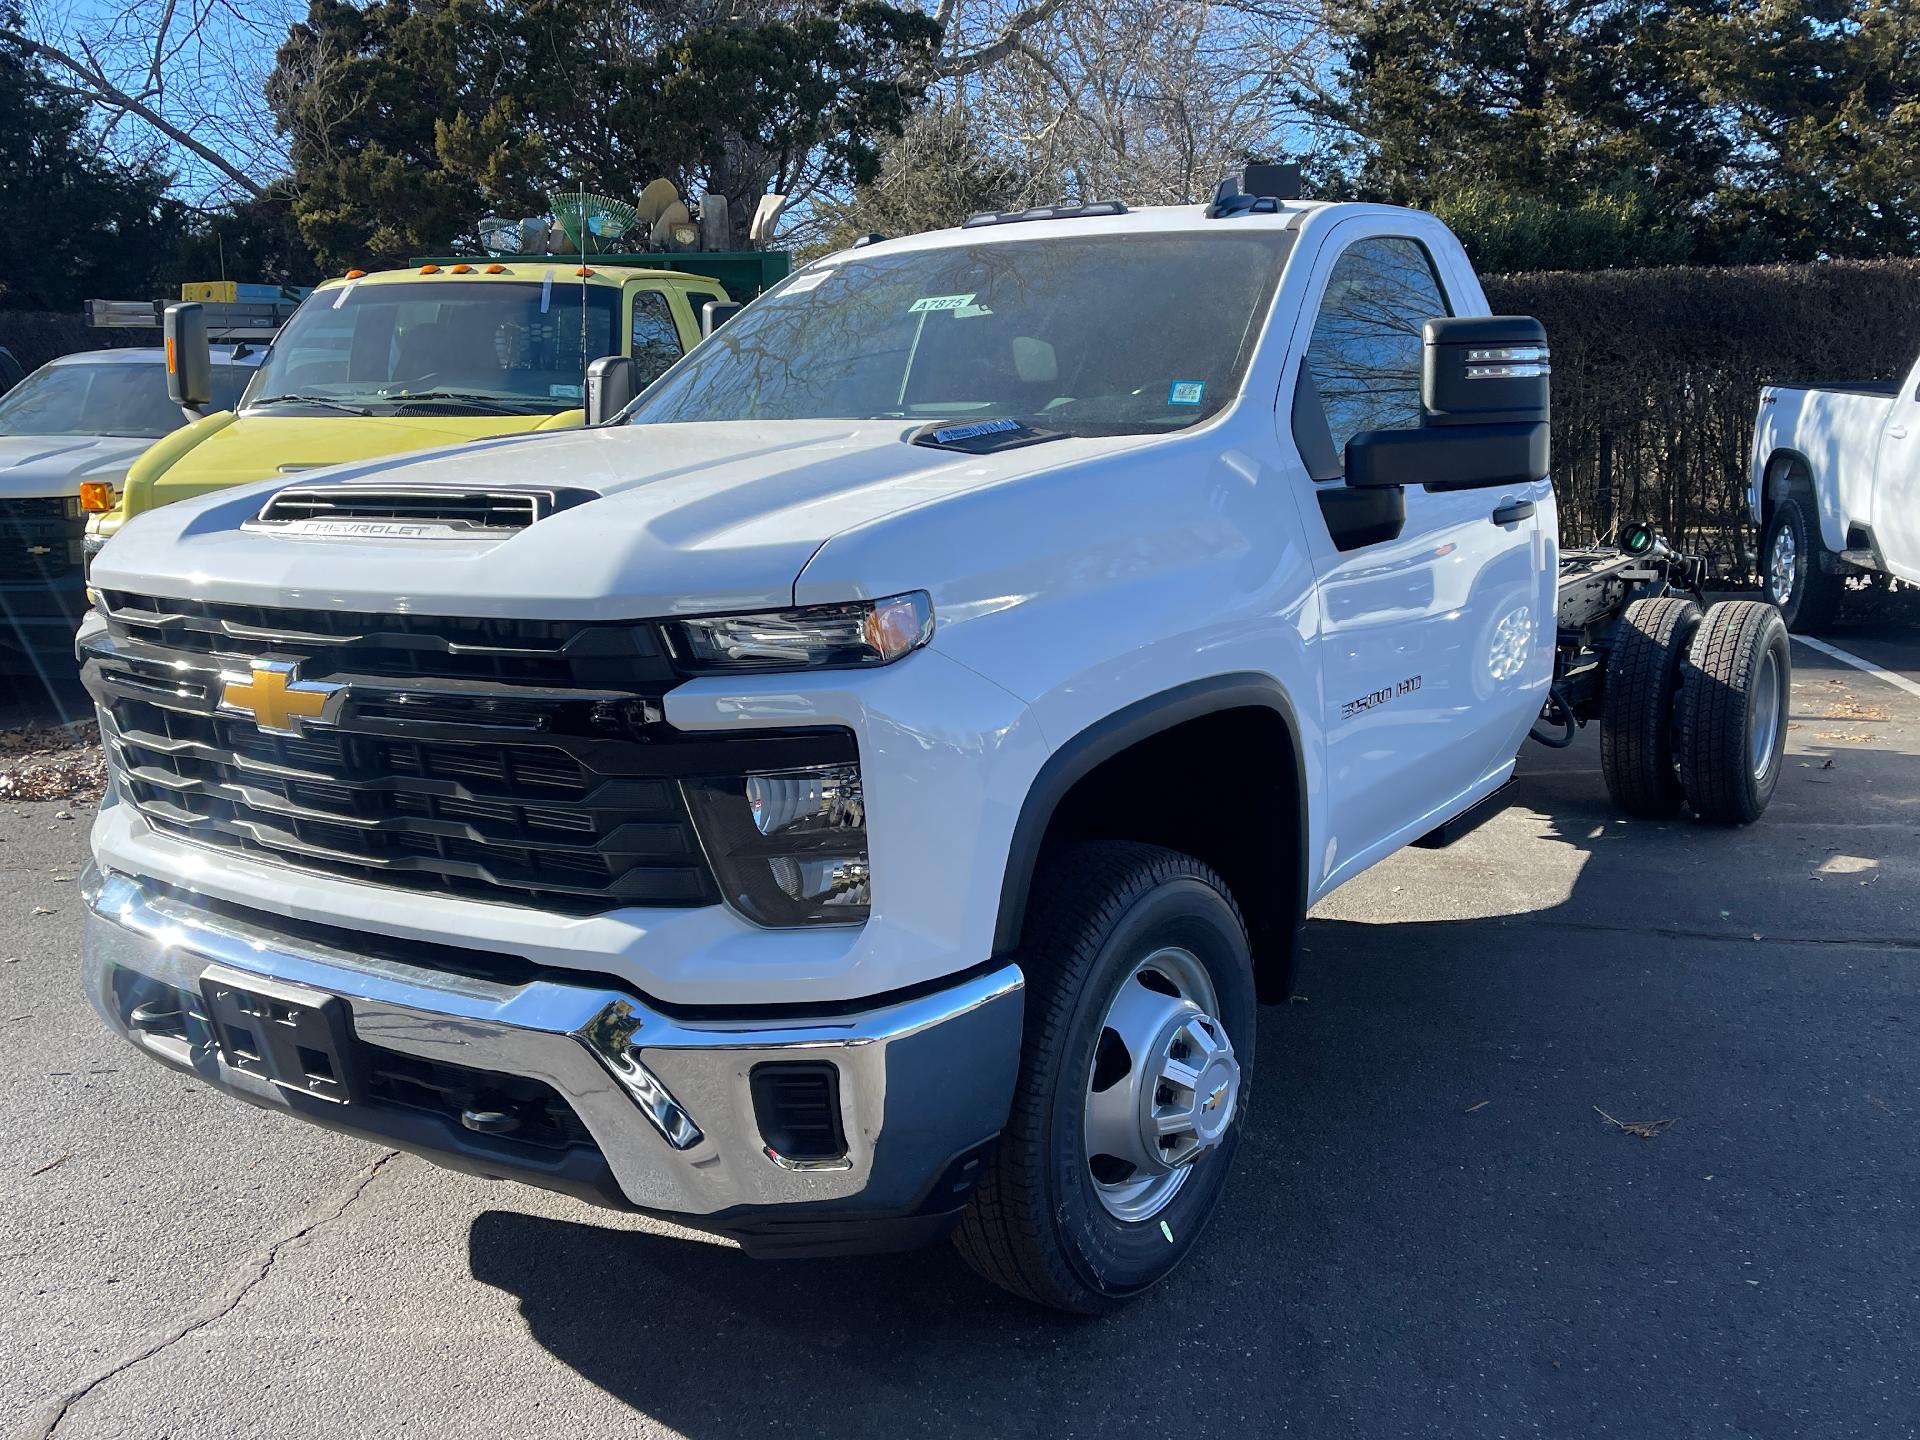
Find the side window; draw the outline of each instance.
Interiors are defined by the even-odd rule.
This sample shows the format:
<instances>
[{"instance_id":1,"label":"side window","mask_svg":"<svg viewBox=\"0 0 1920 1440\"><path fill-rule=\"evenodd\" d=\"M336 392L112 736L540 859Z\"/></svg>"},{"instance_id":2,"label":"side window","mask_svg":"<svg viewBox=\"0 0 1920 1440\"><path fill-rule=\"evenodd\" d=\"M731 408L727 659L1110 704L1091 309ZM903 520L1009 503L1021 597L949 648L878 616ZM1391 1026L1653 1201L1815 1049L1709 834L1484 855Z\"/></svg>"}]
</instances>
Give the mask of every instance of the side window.
<instances>
[{"instance_id":1,"label":"side window","mask_svg":"<svg viewBox=\"0 0 1920 1440\"><path fill-rule=\"evenodd\" d=\"M1303 451L1324 451L1329 439L1336 473L1348 439L1365 431L1419 427L1423 420L1420 398L1424 321L1451 313L1430 258L1418 241L1399 237L1374 237L1354 242L1335 262L1315 322L1294 407L1296 437ZM1302 419L1313 420L1309 386L1316 392L1325 425L1302 435ZM1323 478L1324 465L1313 465L1315 478Z\"/></svg>"},{"instance_id":2,"label":"side window","mask_svg":"<svg viewBox=\"0 0 1920 1440\"><path fill-rule=\"evenodd\" d=\"M678 329L665 292L644 289L634 295L631 354L637 365L641 386L649 384L680 358L683 353Z\"/></svg>"}]
</instances>

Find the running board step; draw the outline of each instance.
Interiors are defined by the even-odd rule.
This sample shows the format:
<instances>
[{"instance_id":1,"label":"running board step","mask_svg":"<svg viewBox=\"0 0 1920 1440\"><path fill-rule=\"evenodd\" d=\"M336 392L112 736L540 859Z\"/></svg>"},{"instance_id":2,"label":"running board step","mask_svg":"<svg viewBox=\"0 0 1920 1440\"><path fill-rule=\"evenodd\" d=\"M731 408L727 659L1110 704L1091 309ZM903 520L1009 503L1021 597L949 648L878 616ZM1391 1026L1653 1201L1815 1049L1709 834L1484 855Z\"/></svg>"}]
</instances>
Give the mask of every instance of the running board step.
<instances>
[{"instance_id":1,"label":"running board step","mask_svg":"<svg viewBox=\"0 0 1920 1440\"><path fill-rule=\"evenodd\" d=\"M1510 777L1501 786L1468 808L1412 842L1415 847L1434 849L1443 848L1451 845L1509 807L1510 803L1506 798L1507 792L1515 782L1515 777Z\"/></svg>"}]
</instances>

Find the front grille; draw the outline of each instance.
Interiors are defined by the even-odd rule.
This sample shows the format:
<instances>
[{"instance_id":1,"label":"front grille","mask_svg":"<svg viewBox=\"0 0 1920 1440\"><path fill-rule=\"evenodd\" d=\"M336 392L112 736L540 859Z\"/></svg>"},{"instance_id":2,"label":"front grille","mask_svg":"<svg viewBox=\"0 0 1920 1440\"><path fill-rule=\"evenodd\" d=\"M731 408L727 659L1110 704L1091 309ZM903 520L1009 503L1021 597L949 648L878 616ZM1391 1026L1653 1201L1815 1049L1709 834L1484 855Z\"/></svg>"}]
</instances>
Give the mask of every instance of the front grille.
<instances>
[{"instance_id":1,"label":"front grille","mask_svg":"<svg viewBox=\"0 0 1920 1440\"><path fill-rule=\"evenodd\" d=\"M171 601L109 592L107 636L90 643L86 671L119 787L154 830L191 843L393 888L589 914L627 906L700 906L720 901L679 784L688 778L852 760L854 743L847 731L759 732L716 738L677 731L664 722L661 698L673 682L653 623L585 624L288 611ZM264 732L252 716L220 709L226 675L246 679L261 660L297 664L299 681L347 686L333 722L288 735Z\"/></svg>"},{"instance_id":2,"label":"front grille","mask_svg":"<svg viewBox=\"0 0 1920 1440\"><path fill-rule=\"evenodd\" d=\"M0 585L55 585L76 578L82 563L85 520L76 499L61 497L36 497L24 499L0 500Z\"/></svg>"}]
</instances>

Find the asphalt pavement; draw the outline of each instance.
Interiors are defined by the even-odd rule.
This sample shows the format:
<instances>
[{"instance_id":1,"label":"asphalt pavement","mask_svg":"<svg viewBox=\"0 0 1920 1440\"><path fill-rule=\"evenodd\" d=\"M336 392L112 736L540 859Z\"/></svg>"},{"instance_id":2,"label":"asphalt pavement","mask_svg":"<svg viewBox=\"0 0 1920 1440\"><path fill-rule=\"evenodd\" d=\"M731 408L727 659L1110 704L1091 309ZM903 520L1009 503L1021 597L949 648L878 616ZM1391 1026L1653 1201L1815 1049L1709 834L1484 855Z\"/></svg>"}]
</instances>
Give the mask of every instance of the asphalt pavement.
<instances>
[{"instance_id":1,"label":"asphalt pavement","mask_svg":"<svg viewBox=\"0 0 1920 1440\"><path fill-rule=\"evenodd\" d=\"M714 1241L506 1184L486 1183L256 1111L145 1061L105 1033L78 992L79 874L90 810L51 804L0 807L0 1165L0 1434L41 1437L718 1437L775 1434L855 1436L1899 1436L1920 1426L1920 697L1799 644L1789 764L1769 815L1743 832L1621 821L1607 807L1591 732L1567 753L1528 747L1513 808L1446 851L1405 851L1324 902L1308 925L1294 1002L1265 1012L1246 1141L1213 1232L1174 1280L1117 1317L1081 1322L1038 1312L976 1280L949 1250L855 1261L755 1262ZM1829 637L1851 655L1920 682L1920 632L1866 625Z\"/></svg>"}]
</instances>

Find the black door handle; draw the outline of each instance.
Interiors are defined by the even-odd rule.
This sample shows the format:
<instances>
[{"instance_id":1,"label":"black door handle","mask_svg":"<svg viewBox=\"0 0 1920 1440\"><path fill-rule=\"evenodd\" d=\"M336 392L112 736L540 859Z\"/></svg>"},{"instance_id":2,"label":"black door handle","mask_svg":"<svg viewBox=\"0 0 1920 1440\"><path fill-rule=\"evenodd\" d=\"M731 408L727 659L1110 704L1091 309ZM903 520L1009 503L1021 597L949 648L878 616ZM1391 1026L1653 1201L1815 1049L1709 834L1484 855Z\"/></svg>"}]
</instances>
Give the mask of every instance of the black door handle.
<instances>
[{"instance_id":1,"label":"black door handle","mask_svg":"<svg viewBox=\"0 0 1920 1440\"><path fill-rule=\"evenodd\" d=\"M1498 525L1514 524L1532 517L1536 510L1535 502L1524 500L1507 502L1493 510L1491 517L1492 522Z\"/></svg>"}]
</instances>

